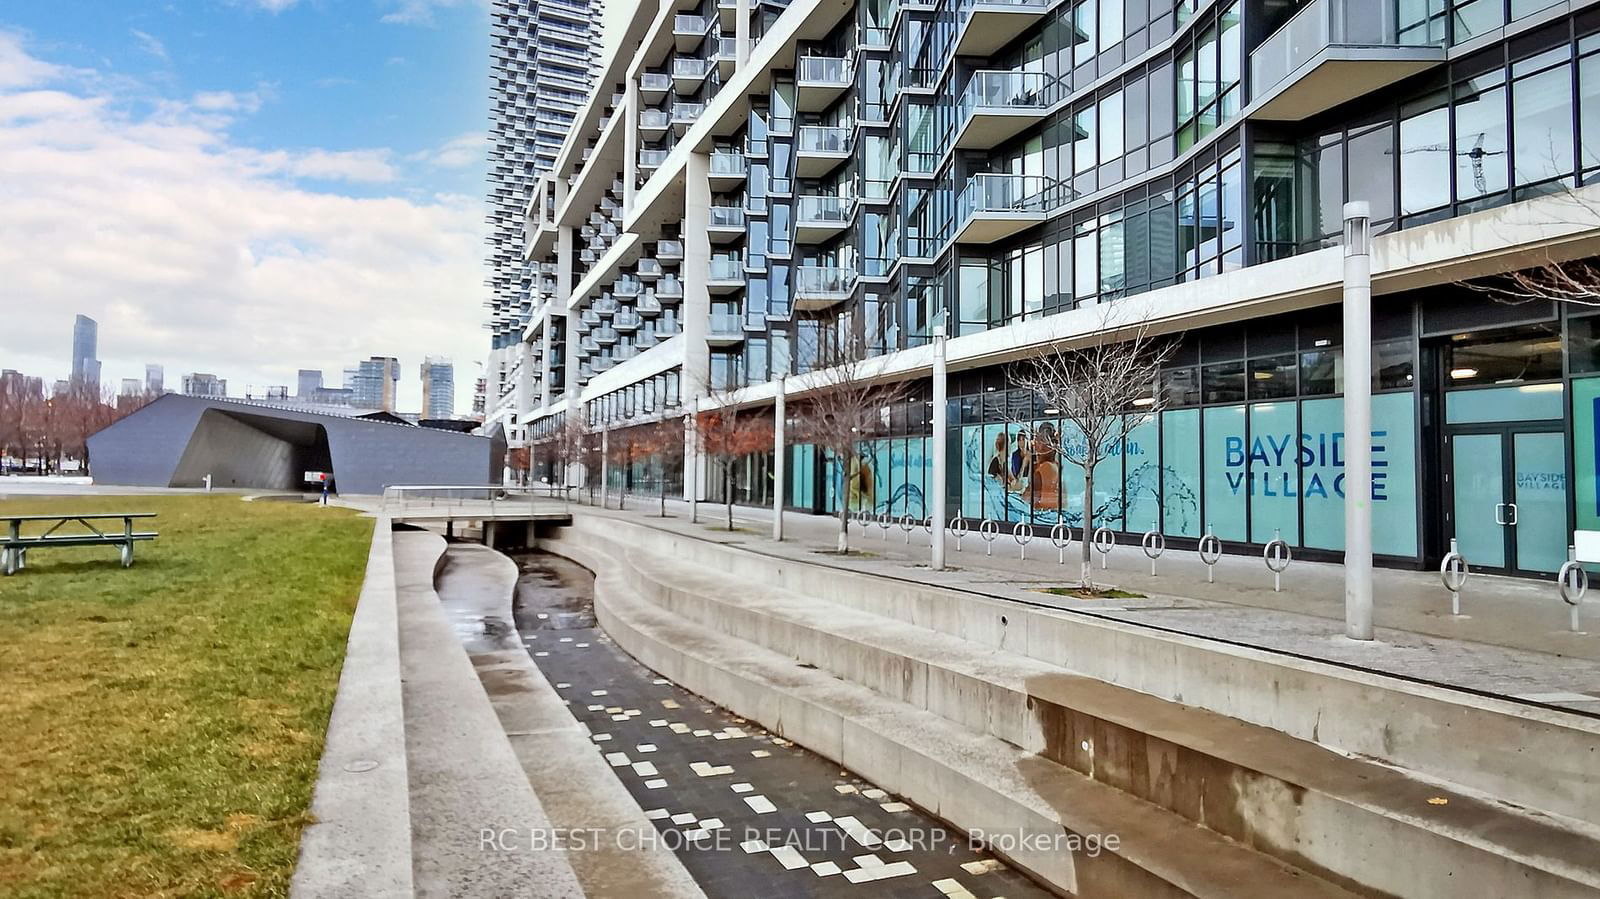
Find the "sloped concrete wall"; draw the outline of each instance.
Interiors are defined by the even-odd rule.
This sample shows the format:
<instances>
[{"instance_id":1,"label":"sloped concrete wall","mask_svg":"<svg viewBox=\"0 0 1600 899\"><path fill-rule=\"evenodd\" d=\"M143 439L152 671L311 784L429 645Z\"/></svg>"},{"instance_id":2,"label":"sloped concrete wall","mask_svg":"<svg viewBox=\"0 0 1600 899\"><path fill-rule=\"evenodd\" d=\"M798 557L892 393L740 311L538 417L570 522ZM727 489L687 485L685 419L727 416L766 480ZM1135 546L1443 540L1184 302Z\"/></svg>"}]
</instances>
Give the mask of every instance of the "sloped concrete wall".
<instances>
[{"instance_id":1,"label":"sloped concrete wall","mask_svg":"<svg viewBox=\"0 0 1600 899\"><path fill-rule=\"evenodd\" d=\"M169 482L174 487L205 487L205 477L209 474L215 487L244 486L286 490L299 488L304 469L297 468L297 459L304 453L293 444L264 432L215 409L208 409L200 416L180 461Z\"/></svg>"}]
</instances>

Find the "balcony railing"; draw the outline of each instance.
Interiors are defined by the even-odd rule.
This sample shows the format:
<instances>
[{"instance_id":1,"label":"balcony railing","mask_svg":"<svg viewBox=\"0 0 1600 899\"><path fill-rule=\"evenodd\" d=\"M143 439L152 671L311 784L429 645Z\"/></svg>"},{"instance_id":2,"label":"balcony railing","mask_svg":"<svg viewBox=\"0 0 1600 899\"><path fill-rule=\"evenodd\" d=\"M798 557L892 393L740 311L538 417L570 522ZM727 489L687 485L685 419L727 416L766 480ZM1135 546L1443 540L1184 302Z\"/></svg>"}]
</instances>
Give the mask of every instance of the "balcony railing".
<instances>
[{"instance_id":1,"label":"balcony railing","mask_svg":"<svg viewBox=\"0 0 1600 899\"><path fill-rule=\"evenodd\" d=\"M852 132L850 128L842 126L823 126L809 125L800 127L798 135L798 151L804 153L846 154L850 151Z\"/></svg>"},{"instance_id":2,"label":"balcony railing","mask_svg":"<svg viewBox=\"0 0 1600 899\"><path fill-rule=\"evenodd\" d=\"M855 208L855 199L851 197L825 196L802 196L797 199L795 218L797 225L847 225Z\"/></svg>"},{"instance_id":3,"label":"balcony railing","mask_svg":"<svg viewBox=\"0 0 1600 899\"><path fill-rule=\"evenodd\" d=\"M630 309L619 311L613 320L612 327L619 331L633 331L642 326L642 320L635 311Z\"/></svg>"},{"instance_id":4,"label":"balcony railing","mask_svg":"<svg viewBox=\"0 0 1600 899\"><path fill-rule=\"evenodd\" d=\"M720 336L732 336L743 337L743 317L737 313L723 311L710 313L707 330L709 335Z\"/></svg>"},{"instance_id":5,"label":"balcony railing","mask_svg":"<svg viewBox=\"0 0 1600 899\"><path fill-rule=\"evenodd\" d=\"M700 118L705 112L705 104L698 102L687 103L686 102L673 103L671 118L673 124L692 124Z\"/></svg>"},{"instance_id":6,"label":"balcony railing","mask_svg":"<svg viewBox=\"0 0 1600 899\"><path fill-rule=\"evenodd\" d=\"M1010 111L1045 111L1059 98L1058 81L1041 72L981 70L973 73L959 104L957 121L965 121L978 109L996 109Z\"/></svg>"},{"instance_id":7,"label":"balcony railing","mask_svg":"<svg viewBox=\"0 0 1600 899\"><path fill-rule=\"evenodd\" d=\"M654 296L659 302L668 303L674 303L682 299L684 292L682 282L673 276L662 279L657 285L654 292Z\"/></svg>"},{"instance_id":8,"label":"balcony railing","mask_svg":"<svg viewBox=\"0 0 1600 899\"><path fill-rule=\"evenodd\" d=\"M826 305L847 298L854 289L858 277L853 269L831 266L799 266L794 273L794 295L798 305Z\"/></svg>"},{"instance_id":9,"label":"balcony railing","mask_svg":"<svg viewBox=\"0 0 1600 899\"><path fill-rule=\"evenodd\" d=\"M796 76L797 85L808 86L848 86L851 79L850 63L847 59L835 57L809 56L799 58Z\"/></svg>"},{"instance_id":10,"label":"balcony railing","mask_svg":"<svg viewBox=\"0 0 1600 899\"><path fill-rule=\"evenodd\" d=\"M710 175L723 177L736 176L745 176L748 170L748 162L745 156L741 153L729 151L717 151L710 154L709 169Z\"/></svg>"},{"instance_id":11,"label":"balcony railing","mask_svg":"<svg viewBox=\"0 0 1600 899\"><path fill-rule=\"evenodd\" d=\"M640 149L639 154L639 168L644 169L656 169L665 163L670 151L662 149Z\"/></svg>"},{"instance_id":12,"label":"balcony railing","mask_svg":"<svg viewBox=\"0 0 1600 899\"><path fill-rule=\"evenodd\" d=\"M618 297L629 298L638 296L641 292L642 288L641 282L633 279L625 279L616 281L613 287L613 294Z\"/></svg>"},{"instance_id":13,"label":"balcony railing","mask_svg":"<svg viewBox=\"0 0 1600 899\"><path fill-rule=\"evenodd\" d=\"M712 258L709 263L708 279L714 281L743 281L745 277L742 260L727 258Z\"/></svg>"},{"instance_id":14,"label":"balcony railing","mask_svg":"<svg viewBox=\"0 0 1600 899\"><path fill-rule=\"evenodd\" d=\"M1369 0L1313 0L1267 38L1250 54L1251 80L1254 98L1267 96L1302 66L1332 46L1375 47L1433 47L1441 43L1428 27L1400 27L1400 5L1391 1L1374 3Z\"/></svg>"},{"instance_id":15,"label":"balcony railing","mask_svg":"<svg viewBox=\"0 0 1600 899\"><path fill-rule=\"evenodd\" d=\"M1000 11L1013 10L1037 10L1041 12L1048 6L1048 0L958 0L956 7L957 28L961 27L977 12L992 10Z\"/></svg>"},{"instance_id":16,"label":"balcony railing","mask_svg":"<svg viewBox=\"0 0 1600 899\"><path fill-rule=\"evenodd\" d=\"M678 240L658 240L655 245L655 251L658 259L671 259L675 260L683 258L683 243Z\"/></svg>"},{"instance_id":17,"label":"balcony railing","mask_svg":"<svg viewBox=\"0 0 1600 899\"><path fill-rule=\"evenodd\" d=\"M696 80L703 79L710 70L711 61L689 57L680 57L673 60L672 73L674 78L682 78Z\"/></svg>"},{"instance_id":18,"label":"balcony railing","mask_svg":"<svg viewBox=\"0 0 1600 899\"><path fill-rule=\"evenodd\" d=\"M640 128L644 130L664 130L670 125L670 117L668 113L662 110L654 109L645 109L640 112L639 120Z\"/></svg>"},{"instance_id":19,"label":"balcony railing","mask_svg":"<svg viewBox=\"0 0 1600 899\"><path fill-rule=\"evenodd\" d=\"M671 78L667 73L647 72L640 75L640 87L643 92L663 93L671 88Z\"/></svg>"},{"instance_id":20,"label":"balcony railing","mask_svg":"<svg viewBox=\"0 0 1600 899\"><path fill-rule=\"evenodd\" d=\"M659 278L663 272L659 262L653 259L639 259L635 267L639 277L647 279Z\"/></svg>"},{"instance_id":21,"label":"balcony railing","mask_svg":"<svg viewBox=\"0 0 1600 899\"><path fill-rule=\"evenodd\" d=\"M736 206L713 206L709 208L708 225L713 228L732 228L743 229L745 225L744 208Z\"/></svg>"},{"instance_id":22,"label":"balcony railing","mask_svg":"<svg viewBox=\"0 0 1600 899\"><path fill-rule=\"evenodd\" d=\"M703 36L707 29L708 25L705 17L694 15L678 14L674 16L673 31L675 35L696 36Z\"/></svg>"},{"instance_id":23,"label":"balcony railing","mask_svg":"<svg viewBox=\"0 0 1600 899\"><path fill-rule=\"evenodd\" d=\"M1047 212L1063 204L1068 198L1066 188L1046 177L1000 173L981 173L972 176L957 201L955 218L958 222L974 213Z\"/></svg>"}]
</instances>

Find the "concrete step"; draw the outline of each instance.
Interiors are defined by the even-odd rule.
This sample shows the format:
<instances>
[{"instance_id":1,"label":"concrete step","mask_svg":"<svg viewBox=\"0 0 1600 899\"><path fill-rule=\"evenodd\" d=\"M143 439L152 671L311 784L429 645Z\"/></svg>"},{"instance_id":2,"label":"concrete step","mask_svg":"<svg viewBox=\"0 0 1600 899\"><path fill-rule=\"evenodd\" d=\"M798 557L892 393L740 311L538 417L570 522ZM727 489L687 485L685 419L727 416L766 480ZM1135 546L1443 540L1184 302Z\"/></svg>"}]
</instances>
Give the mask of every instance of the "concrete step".
<instances>
[{"instance_id":1,"label":"concrete step","mask_svg":"<svg viewBox=\"0 0 1600 899\"><path fill-rule=\"evenodd\" d=\"M1085 896L1348 897L1351 893L1150 803L1007 743L818 669L797 665L792 657L704 626L648 599L628 581L625 548L611 542L562 536L543 545L596 571L596 614L611 637L643 663L672 680L880 784L957 827L993 836L992 848L1014 864L1071 895ZM1074 840L1090 842L1113 834L1117 837L1095 851L1063 851Z\"/></svg>"},{"instance_id":2,"label":"concrete step","mask_svg":"<svg viewBox=\"0 0 1600 899\"><path fill-rule=\"evenodd\" d=\"M586 539L606 541L612 554L626 561L617 572L643 598L705 628L773 650L978 733L998 738L1034 757L1148 801L1266 854L1358 891L1408 895L1454 895L1464 876L1496 894L1589 895L1600 889L1594 832L1579 822L1559 821L1265 728L1065 671L1060 667L863 611L719 572L704 557L691 561L647 553L609 528Z\"/></svg>"}]
</instances>

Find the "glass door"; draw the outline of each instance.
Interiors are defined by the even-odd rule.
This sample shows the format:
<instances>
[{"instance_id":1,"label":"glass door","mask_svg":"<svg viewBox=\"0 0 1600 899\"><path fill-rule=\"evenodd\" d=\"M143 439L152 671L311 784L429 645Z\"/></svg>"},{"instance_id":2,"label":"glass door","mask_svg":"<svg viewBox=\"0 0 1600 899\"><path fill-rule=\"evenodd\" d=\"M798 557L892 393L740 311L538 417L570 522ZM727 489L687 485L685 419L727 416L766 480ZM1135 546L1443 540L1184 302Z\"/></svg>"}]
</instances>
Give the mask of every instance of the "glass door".
<instances>
[{"instance_id":1,"label":"glass door","mask_svg":"<svg viewBox=\"0 0 1600 899\"><path fill-rule=\"evenodd\" d=\"M1563 433L1556 431L1526 431L1509 427L1486 432L1458 433L1451 435L1451 468L1452 528L1461 553L1473 569L1532 575L1554 574L1566 559L1568 492Z\"/></svg>"}]
</instances>

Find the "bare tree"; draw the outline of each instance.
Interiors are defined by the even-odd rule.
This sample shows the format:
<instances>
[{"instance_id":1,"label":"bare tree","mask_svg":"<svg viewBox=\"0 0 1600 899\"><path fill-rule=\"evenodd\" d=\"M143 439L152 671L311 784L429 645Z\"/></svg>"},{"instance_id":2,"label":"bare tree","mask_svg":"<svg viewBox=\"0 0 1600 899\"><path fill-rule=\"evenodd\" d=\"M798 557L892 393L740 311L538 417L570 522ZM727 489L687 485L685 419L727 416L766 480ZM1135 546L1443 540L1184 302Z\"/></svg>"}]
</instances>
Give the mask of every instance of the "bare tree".
<instances>
[{"instance_id":1,"label":"bare tree","mask_svg":"<svg viewBox=\"0 0 1600 899\"><path fill-rule=\"evenodd\" d=\"M552 474L565 500L570 498L570 488L577 485L571 484L571 469L588 461L591 454L590 444L592 435L581 406L575 409L570 408L563 414L562 423L543 444L552 463Z\"/></svg>"},{"instance_id":2,"label":"bare tree","mask_svg":"<svg viewBox=\"0 0 1600 899\"><path fill-rule=\"evenodd\" d=\"M1148 319L1122 320L1130 310L1128 299L1101 306L1098 327L1081 342L1053 346L1043 354L1017 366L1011 375L1012 384L1035 395L1041 407L1024 404L1020 410L1006 406L1001 416L1011 425L1031 434L1031 444L1082 470L1084 485L1080 570L1080 587L1093 591L1091 552L1097 510L1094 483L1098 463L1121 452L1132 430L1160 413L1165 400L1157 386L1161 366L1176 349L1176 341L1151 335ZM1041 411L1044 417L1060 419L1063 427L1034 427Z\"/></svg>"},{"instance_id":3,"label":"bare tree","mask_svg":"<svg viewBox=\"0 0 1600 899\"><path fill-rule=\"evenodd\" d=\"M1530 268L1459 283L1469 290L1487 295L1499 302L1514 304L1533 302L1555 302L1586 306L1600 306L1600 266L1590 259L1556 260L1546 251L1545 261ZM1543 202L1549 204L1551 221L1600 230L1600 203L1570 187L1563 187L1559 195L1547 198Z\"/></svg>"},{"instance_id":4,"label":"bare tree","mask_svg":"<svg viewBox=\"0 0 1600 899\"><path fill-rule=\"evenodd\" d=\"M714 408L697 414L695 430L699 448L714 465L721 479L727 530L733 531L734 475L739 462L747 455L770 448L772 428L770 416L740 409L730 391L718 390L708 392L706 399Z\"/></svg>"},{"instance_id":5,"label":"bare tree","mask_svg":"<svg viewBox=\"0 0 1600 899\"><path fill-rule=\"evenodd\" d=\"M666 505L669 474L673 463L682 458L684 447L684 436L681 421L677 418L669 418L630 429L628 433L629 444L633 452L639 453L656 460L660 469L657 485L660 503L659 517L667 517Z\"/></svg>"},{"instance_id":6,"label":"bare tree","mask_svg":"<svg viewBox=\"0 0 1600 899\"><path fill-rule=\"evenodd\" d=\"M822 448L835 463L841 488L838 492L838 532L836 549L840 554L849 552L849 490L843 489L854 472L861 443L887 430L891 408L910 396L910 383L880 377L880 356L874 356L857 323L845 318L828 322L818 329L813 386L801 386L801 400L796 409L799 437Z\"/></svg>"}]
</instances>

